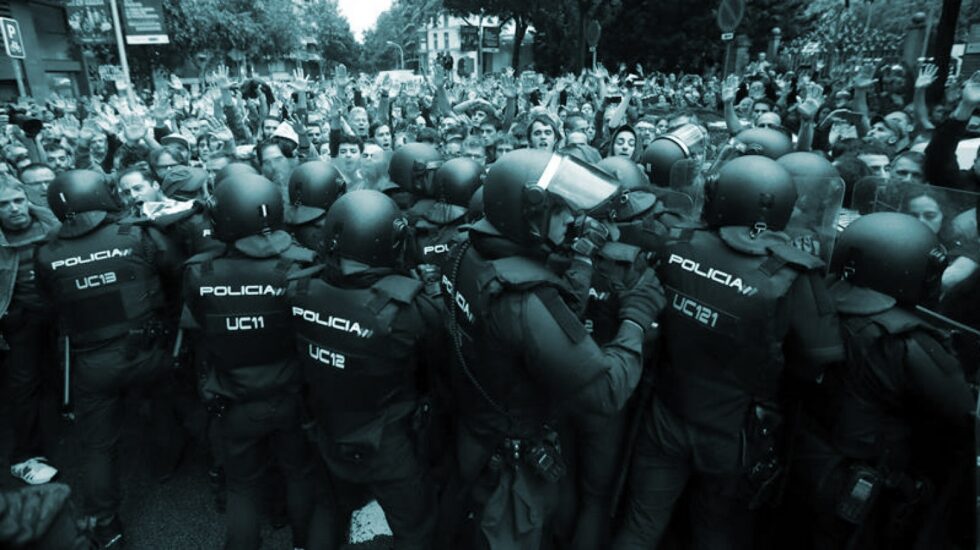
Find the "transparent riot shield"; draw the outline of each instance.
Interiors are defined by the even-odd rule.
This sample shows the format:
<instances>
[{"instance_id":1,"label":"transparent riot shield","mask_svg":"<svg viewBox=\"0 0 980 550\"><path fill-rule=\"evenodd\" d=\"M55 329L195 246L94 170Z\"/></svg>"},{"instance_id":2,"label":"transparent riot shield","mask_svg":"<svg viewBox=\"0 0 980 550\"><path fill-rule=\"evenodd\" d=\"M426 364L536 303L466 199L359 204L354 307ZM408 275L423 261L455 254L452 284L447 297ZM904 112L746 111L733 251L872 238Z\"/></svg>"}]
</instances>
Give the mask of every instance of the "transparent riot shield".
<instances>
[{"instance_id":1,"label":"transparent riot shield","mask_svg":"<svg viewBox=\"0 0 980 550\"><path fill-rule=\"evenodd\" d=\"M870 197L866 204L861 207L861 213L887 211L904 213L916 217L938 235L940 241L954 257L964 255L975 258L978 254L977 207L980 194L971 192L923 184L877 178L865 178L856 183L854 197Z\"/></svg>"},{"instance_id":2,"label":"transparent riot shield","mask_svg":"<svg viewBox=\"0 0 980 550\"><path fill-rule=\"evenodd\" d=\"M844 180L837 178L796 177L793 181L797 189L798 197L790 220L785 230L794 240L799 247L821 258L829 265L838 231L838 222L845 192Z\"/></svg>"},{"instance_id":3,"label":"transparent riot shield","mask_svg":"<svg viewBox=\"0 0 980 550\"><path fill-rule=\"evenodd\" d=\"M650 191L656 196L659 203L665 210L682 218L686 221L693 221L697 219L700 214L700 209L695 207L695 203L691 196L686 193L665 188L655 188Z\"/></svg>"},{"instance_id":4,"label":"transparent riot shield","mask_svg":"<svg viewBox=\"0 0 980 550\"><path fill-rule=\"evenodd\" d=\"M692 158L678 161L673 164L670 173L670 185L667 189L676 194L686 195L689 199L693 219L699 217L704 204L704 185L703 160L699 158Z\"/></svg>"}]
</instances>

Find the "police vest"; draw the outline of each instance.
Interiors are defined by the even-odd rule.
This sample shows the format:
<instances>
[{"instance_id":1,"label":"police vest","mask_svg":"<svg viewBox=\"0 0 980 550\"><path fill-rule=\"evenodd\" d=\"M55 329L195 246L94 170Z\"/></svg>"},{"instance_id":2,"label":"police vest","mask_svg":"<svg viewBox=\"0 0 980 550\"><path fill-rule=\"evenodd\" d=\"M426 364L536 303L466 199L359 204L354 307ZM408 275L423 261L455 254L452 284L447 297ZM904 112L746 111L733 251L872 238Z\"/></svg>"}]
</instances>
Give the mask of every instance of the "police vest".
<instances>
[{"instance_id":1,"label":"police vest","mask_svg":"<svg viewBox=\"0 0 980 550\"><path fill-rule=\"evenodd\" d=\"M310 263L313 254L306 249L291 247L278 256L267 258L256 258L240 255L230 256L200 255L188 260L185 274L184 289L188 308L203 331L202 345L211 365L219 371L231 371L283 362L293 356L286 288L289 269L299 262ZM241 383L262 388L271 381L254 380Z\"/></svg>"},{"instance_id":2,"label":"police vest","mask_svg":"<svg viewBox=\"0 0 980 550\"><path fill-rule=\"evenodd\" d=\"M561 280L540 262L519 255L493 260L486 260L467 242L450 258L443 273L443 295L448 308L454 308L454 315L448 315L450 338L458 338L468 374L458 365L450 370L463 414L490 432L520 437L537 435L543 422L550 420L554 410L553 404L529 375L523 359L523 350L507 348L492 337L495 331L491 314L492 304L505 293L550 291L556 297L567 290ZM577 330L582 331L581 323L573 315L569 320L560 315L555 320L577 324ZM457 270L457 254L462 254ZM501 322L516 322L516 319L508 319Z\"/></svg>"},{"instance_id":3,"label":"police vest","mask_svg":"<svg viewBox=\"0 0 980 550\"><path fill-rule=\"evenodd\" d=\"M850 315L844 310L841 319L848 359L843 382L838 388L828 413L831 420L830 432L833 442L846 456L874 463L881 459L889 460L888 466L903 470L910 449L912 433L906 390L903 386L892 387L890 381L905 378L904 371L912 367L905 362L919 359L943 361L943 358L911 357L906 348L917 334L928 334L943 343L947 335L899 307L892 308L866 315Z\"/></svg>"},{"instance_id":4,"label":"police vest","mask_svg":"<svg viewBox=\"0 0 980 550\"><path fill-rule=\"evenodd\" d=\"M789 315L779 306L800 273L822 266L821 260L790 247L786 235L766 231L756 237L750 237L749 228L723 228L718 232L697 228L685 228L674 233L680 237L666 245L658 270L668 301L661 323L665 356L668 365L663 369L658 393L673 411L690 420L715 425L721 418L740 422L747 406L752 399L771 400L775 397L784 366L783 343L789 328Z\"/></svg>"},{"instance_id":5,"label":"police vest","mask_svg":"<svg viewBox=\"0 0 980 550\"><path fill-rule=\"evenodd\" d=\"M414 256L413 261L417 264L430 264L438 266L442 266L459 235L459 227L464 223L467 210L463 207L442 202L435 202L431 200L423 200L418 202L407 215L414 221Z\"/></svg>"},{"instance_id":6,"label":"police vest","mask_svg":"<svg viewBox=\"0 0 980 550\"><path fill-rule=\"evenodd\" d=\"M311 391L314 414L322 428L330 435L340 437L379 416L387 406L416 401L417 344L424 328L414 303L422 287L420 281L397 275L387 275L366 288L340 288L314 276L316 269L299 274L290 284L288 291L294 340Z\"/></svg>"},{"instance_id":7,"label":"police vest","mask_svg":"<svg viewBox=\"0 0 980 550\"><path fill-rule=\"evenodd\" d=\"M144 230L139 227L109 223L101 226L77 238L61 238L40 247L37 253L38 276L51 294L58 307L59 322L65 334L70 337L73 345L83 345L118 338L144 326L164 304L160 281L146 246Z\"/></svg>"}]
</instances>

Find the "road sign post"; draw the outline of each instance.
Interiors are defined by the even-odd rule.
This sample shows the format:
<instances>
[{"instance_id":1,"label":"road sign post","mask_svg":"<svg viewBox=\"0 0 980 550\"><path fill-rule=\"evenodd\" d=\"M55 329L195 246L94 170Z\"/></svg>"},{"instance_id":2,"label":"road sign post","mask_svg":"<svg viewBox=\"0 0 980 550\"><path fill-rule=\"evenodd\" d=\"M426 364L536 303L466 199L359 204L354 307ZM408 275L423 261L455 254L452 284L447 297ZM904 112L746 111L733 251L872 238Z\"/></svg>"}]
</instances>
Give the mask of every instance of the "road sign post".
<instances>
[{"instance_id":1,"label":"road sign post","mask_svg":"<svg viewBox=\"0 0 980 550\"><path fill-rule=\"evenodd\" d=\"M21 97L27 97L27 92L24 80L21 60L25 58L25 52L23 38L17 21L11 18L0 18L0 26L2 30L6 54L10 57L18 88L18 92Z\"/></svg>"},{"instance_id":2,"label":"road sign post","mask_svg":"<svg viewBox=\"0 0 980 550\"><path fill-rule=\"evenodd\" d=\"M734 36L734 31L741 21L744 15L745 5L745 0L722 0L719 6L717 14L717 24L722 33L721 38L725 45L725 50L723 78L730 74L732 65L732 48Z\"/></svg>"},{"instance_id":3,"label":"road sign post","mask_svg":"<svg viewBox=\"0 0 980 550\"><path fill-rule=\"evenodd\" d=\"M589 22L589 23L586 29L586 36L585 36L587 44L592 55L592 67L594 71L596 67L597 47L601 34L601 26L597 21L593 20Z\"/></svg>"}]
</instances>

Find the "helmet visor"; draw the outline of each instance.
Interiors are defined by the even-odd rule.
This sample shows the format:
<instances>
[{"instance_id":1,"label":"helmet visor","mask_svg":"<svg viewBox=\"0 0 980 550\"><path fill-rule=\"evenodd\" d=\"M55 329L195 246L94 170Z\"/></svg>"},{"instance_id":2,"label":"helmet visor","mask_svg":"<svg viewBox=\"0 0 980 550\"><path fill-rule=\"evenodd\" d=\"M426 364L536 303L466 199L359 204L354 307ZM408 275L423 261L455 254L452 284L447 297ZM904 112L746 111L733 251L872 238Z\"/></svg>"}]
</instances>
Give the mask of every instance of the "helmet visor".
<instances>
[{"instance_id":1,"label":"helmet visor","mask_svg":"<svg viewBox=\"0 0 980 550\"><path fill-rule=\"evenodd\" d=\"M537 183L538 187L544 190L550 195L561 199L572 209L579 212L587 212L595 210L610 202L619 192L619 185L606 173L573 157L553 155Z\"/></svg>"}]
</instances>

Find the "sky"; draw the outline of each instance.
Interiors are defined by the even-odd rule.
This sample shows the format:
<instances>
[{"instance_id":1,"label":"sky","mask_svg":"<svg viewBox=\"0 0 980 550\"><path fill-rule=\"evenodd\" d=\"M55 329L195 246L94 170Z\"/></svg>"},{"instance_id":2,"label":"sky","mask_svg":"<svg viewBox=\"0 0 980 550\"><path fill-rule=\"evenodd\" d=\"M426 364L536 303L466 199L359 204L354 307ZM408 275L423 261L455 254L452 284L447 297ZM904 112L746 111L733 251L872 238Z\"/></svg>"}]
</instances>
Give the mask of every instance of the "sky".
<instances>
[{"instance_id":1,"label":"sky","mask_svg":"<svg viewBox=\"0 0 980 550\"><path fill-rule=\"evenodd\" d=\"M373 26L378 16L391 6L391 0L339 0L339 7L341 14L345 16L348 20L352 31L355 37L359 42L362 38L363 32Z\"/></svg>"}]
</instances>

